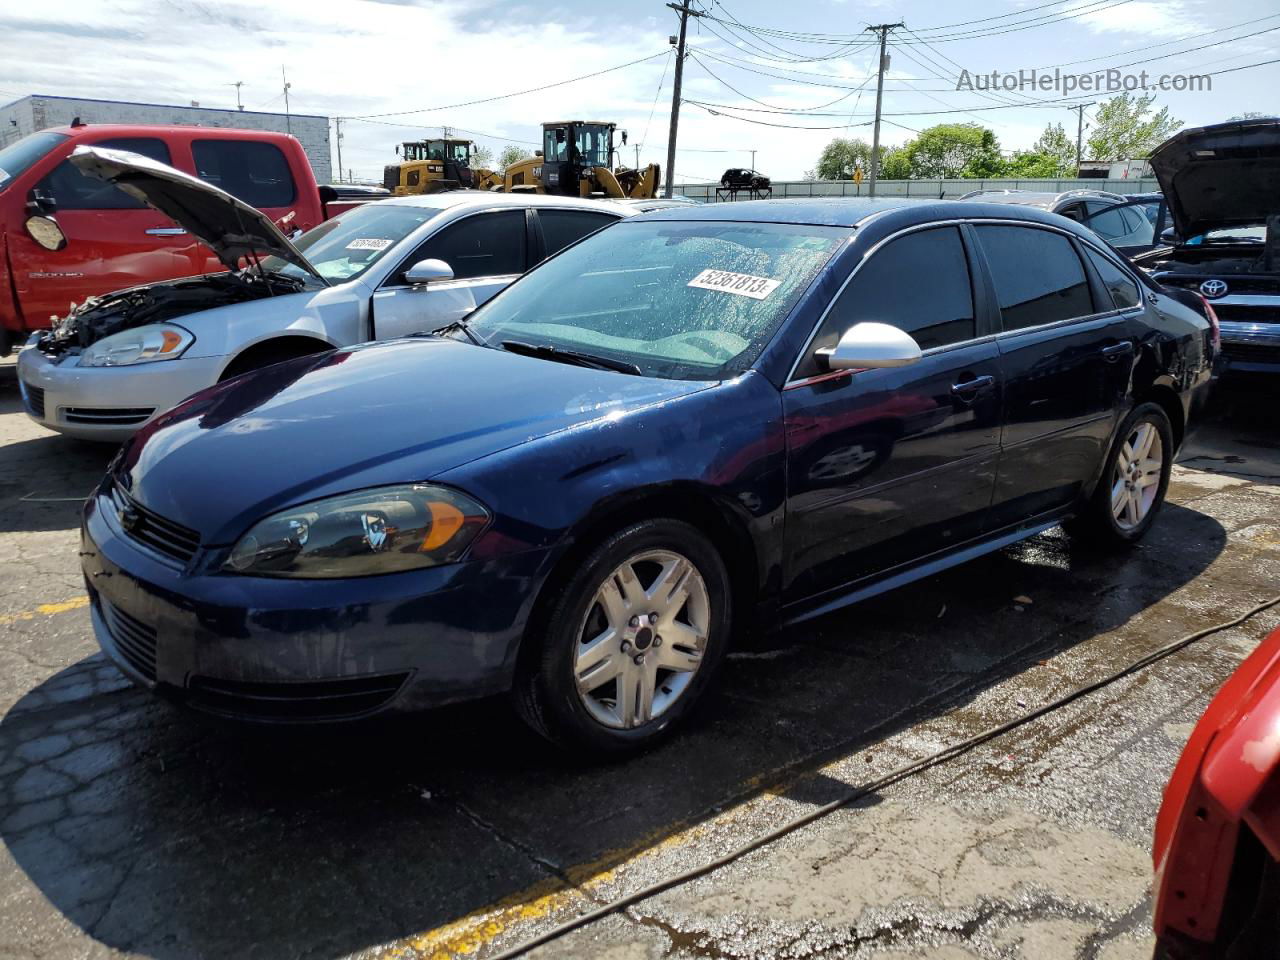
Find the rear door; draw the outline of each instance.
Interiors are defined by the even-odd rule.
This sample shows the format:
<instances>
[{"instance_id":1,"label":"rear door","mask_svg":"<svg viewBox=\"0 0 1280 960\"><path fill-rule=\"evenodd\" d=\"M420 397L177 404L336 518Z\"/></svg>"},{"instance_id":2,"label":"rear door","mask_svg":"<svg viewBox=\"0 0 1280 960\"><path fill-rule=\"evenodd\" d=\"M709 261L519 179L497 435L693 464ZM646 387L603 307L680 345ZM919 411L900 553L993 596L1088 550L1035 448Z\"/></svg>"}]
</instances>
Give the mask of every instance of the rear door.
<instances>
[{"instance_id":1,"label":"rear door","mask_svg":"<svg viewBox=\"0 0 1280 960\"><path fill-rule=\"evenodd\" d=\"M786 600L796 601L958 545L982 533L996 475L1002 391L997 348L985 321L984 291L972 285L970 259L959 227L941 226L903 234L869 256L836 299L783 392L788 468L788 512L786 524ZM861 321L887 322L913 335L924 352L921 361L903 368L822 373L814 351L834 345L848 328Z\"/></svg>"},{"instance_id":2,"label":"rear door","mask_svg":"<svg viewBox=\"0 0 1280 960\"><path fill-rule=\"evenodd\" d=\"M51 316L65 315L71 302L82 303L86 298L143 283L173 278L192 272L182 252L188 244L185 231L164 216L114 186L85 176L65 158L39 182L36 188L56 203L56 218L68 241L61 251L48 251L39 245L22 229L8 235L15 282L29 328L47 328ZM172 159L168 143L157 137L128 137L81 141L87 144L135 152L171 165Z\"/></svg>"},{"instance_id":3,"label":"rear door","mask_svg":"<svg viewBox=\"0 0 1280 960\"><path fill-rule=\"evenodd\" d=\"M1000 365L1005 383L1000 467L992 507L992 527L1003 527L1072 503L1099 469L1124 393L1135 354L1134 310L1117 311L1110 298L1092 284L1075 241L1064 233L1041 227L999 224L975 225L999 316Z\"/></svg>"},{"instance_id":4,"label":"rear door","mask_svg":"<svg viewBox=\"0 0 1280 960\"><path fill-rule=\"evenodd\" d=\"M464 317L510 283L527 269L530 250L528 212L525 208L508 208L471 214L442 226L403 260L373 296L373 339L390 339L439 328ZM409 284L403 275L414 263L431 258L442 260L453 269L454 280L420 285Z\"/></svg>"},{"instance_id":5,"label":"rear door","mask_svg":"<svg viewBox=\"0 0 1280 960\"><path fill-rule=\"evenodd\" d=\"M541 255L544 259L552 256L586 236L617 221L620 217L616 215L594 211L547 208L533 208L532 215L541 237L542 246Z\"/></svg>"}]
</instances>

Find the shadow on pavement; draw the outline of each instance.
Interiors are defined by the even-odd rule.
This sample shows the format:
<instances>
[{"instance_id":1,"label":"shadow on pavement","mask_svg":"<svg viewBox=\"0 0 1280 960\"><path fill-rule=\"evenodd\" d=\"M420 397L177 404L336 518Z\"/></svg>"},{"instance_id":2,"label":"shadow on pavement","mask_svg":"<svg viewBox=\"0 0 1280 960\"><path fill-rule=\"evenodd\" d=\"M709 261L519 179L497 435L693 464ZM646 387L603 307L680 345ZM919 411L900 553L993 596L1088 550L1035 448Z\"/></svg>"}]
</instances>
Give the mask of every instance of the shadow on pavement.
<instances>
[{"instance_id":1,"label":"shadow on pavement","mask_svg":"<svg viewBox=\"0 0 1280 960\"><path fill-rule=\"evenodd\" d=\"M88 657L28 692L0 722L0 836L18 865L54 907L93 938L112 948L158 957L334 957L431 929L507 898L526 903L590 868L605 868L826 757L851 752L962 703L1040 660L1115 629L1196 578L1225 548L1225 532L1215 519L1170 505L1144 545L1124 556L1097 556L1074 550L1059 530L935 578L771 638L726 660L721 682L689 728L662 747L625 762L590 767L556 754L521 728L501 702L479 703L392 723L290 734L250 732L205 724L132 688L100 656ZM805 783L801 801L826 802L839 787L819 780Z\"/></svg>"}]
</instances>

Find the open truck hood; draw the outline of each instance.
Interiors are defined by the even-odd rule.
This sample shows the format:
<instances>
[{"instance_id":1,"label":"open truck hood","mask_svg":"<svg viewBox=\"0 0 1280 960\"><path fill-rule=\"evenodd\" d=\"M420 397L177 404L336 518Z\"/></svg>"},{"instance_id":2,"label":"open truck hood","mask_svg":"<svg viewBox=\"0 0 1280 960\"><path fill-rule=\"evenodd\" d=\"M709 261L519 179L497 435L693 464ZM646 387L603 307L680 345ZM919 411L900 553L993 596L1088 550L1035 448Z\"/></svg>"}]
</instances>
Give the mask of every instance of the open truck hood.
<instances>
[{"instance_id":1,"label":"open truck hood","mask_svg":"<svg viewBox=\"0 0 1280 960\"><path fill-rule=\"evenodd\" d=\"M1280 214L1280 118L1264 118L1223 123L1180 131L1156 149L1149 160L1166 199L1174 227L1182 240L1215 230L1264 224L1269 215Z\"/></svg>"},{"instance_id":2,"label":"open truck hood","mask_svg":"<svg viewBox=\"0 0 1280 960\"><path fill-rule=\"evenodd\" d=\"M327 287L328 282L265 214L215 186L161 162L132 152L93 146L78 146L69 159L83 174L112 184L169 217L212 249L222 263L232 270L238 269L240 258L250 254L277 256L304 269Z\"/></svg>"}]
</instances>

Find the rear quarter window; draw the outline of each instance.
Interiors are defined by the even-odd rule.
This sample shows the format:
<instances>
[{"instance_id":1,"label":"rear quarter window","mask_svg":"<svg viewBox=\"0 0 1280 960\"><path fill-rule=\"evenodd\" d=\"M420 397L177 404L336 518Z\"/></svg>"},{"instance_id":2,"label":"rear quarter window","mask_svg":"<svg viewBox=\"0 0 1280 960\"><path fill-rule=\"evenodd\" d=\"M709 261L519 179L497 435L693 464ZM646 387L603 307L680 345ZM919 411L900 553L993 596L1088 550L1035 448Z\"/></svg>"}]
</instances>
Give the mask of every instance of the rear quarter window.
<instances>
[{"instance_id":1,"label":"rear quarter window","mask_svg":"<svg viewBox=\"0 0 1280 960\"><path fill-rule=\"evenodd\" d=\"M537 215L543 233L545 245L545 255L549 257L582 238L615 222L618 218L610 215L587 211L569 210L539 209Z\"/></svg>"},{"instance_id":2,"label":"rear quarter window","mask_svg":"<svg viewBox=\"0 0 1280 960\"><path fill-rule=\"evenodd\" d=\"M296 197L296 187L287 158L276 144L259 141L203 139L192 141L192 152L198 176L252 206L259 208L281 207L293 203Z\"/></svg>"}]
</instances>

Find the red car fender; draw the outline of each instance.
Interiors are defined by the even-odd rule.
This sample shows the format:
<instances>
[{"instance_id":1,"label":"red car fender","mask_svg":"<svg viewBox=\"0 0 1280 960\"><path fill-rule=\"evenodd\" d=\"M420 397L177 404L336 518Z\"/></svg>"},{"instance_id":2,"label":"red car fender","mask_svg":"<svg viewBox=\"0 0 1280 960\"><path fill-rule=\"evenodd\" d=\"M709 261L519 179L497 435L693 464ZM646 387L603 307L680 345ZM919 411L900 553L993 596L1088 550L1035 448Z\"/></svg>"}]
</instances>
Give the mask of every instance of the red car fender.
<instances>
[{"instance_id":1,"label":"red car fender","mask_svg":"<svg viewBox=\"0 0 1280 960\"><path fill-rule=\"evenodd\" d=\"M1214 941L1222 914L1241 824L1247 824L1273 857L1280 861L1280 632L1275 630L1223 685L1196 726L1167 785L1156 825L1153 856L1157 872L1155 922L1156 935L1163 936L1171 929L1195 940Z\"/></svg>"}]
</instances>

